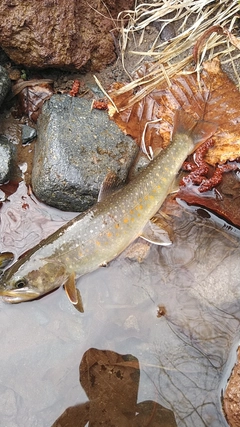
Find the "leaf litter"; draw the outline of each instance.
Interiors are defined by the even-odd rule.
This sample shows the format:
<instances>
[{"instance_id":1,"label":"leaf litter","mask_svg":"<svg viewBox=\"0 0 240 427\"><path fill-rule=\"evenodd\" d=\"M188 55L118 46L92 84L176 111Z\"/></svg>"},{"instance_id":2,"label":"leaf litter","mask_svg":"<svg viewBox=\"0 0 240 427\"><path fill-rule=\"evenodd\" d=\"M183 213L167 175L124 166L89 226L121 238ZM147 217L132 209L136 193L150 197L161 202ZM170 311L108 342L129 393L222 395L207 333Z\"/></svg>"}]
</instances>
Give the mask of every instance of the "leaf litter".
<instances>
[{"instance_id":1,"label":"leaf litter","mask_svg":"<svg viewBox=\"0 0 240 427\"><path fill-rule=\"evenodd\" d=\"M181 108L189 114L193 116L197 121L204 121L212 123L216 125L216 131L212 138L214 142L213 146L206 152L205 160L212 166L235 160L240 156L240 113L239 109L240 101L240 94L236 86L221 69L219 61L215 59L211 61L204 62L200 83L200 88L197 79L197 73L191 74L180 73L171 79L171 84L170 88L166 82L157 87L140 101L136 103L131 107L120 111L123 106L127 101L127 94L116 96L111 92L111 97L121 113L117 113L114 107L110 106L109 114L124 132L132 136L139 145L144 131L145 137L145 143L146 147L151 146L153 151L164 148L170 143L173 126L175 113L177 109ZM129 92L128 96L132 96ZM148 127L146 131L146 124Z\"/></svg>"},{"instance_id":2,"label":"leaf litter","mask_svg":"<svg viewBox=\"0 0 240 427\"><path fill-rule=\"evenodd\" d=\"M150 160L170 143L172 136L175 112L179 107L198 120L200 129L203 121L216 125L216 131L201 152L188 158L183 169L188 171L187 181L183 178L177 196L190 203L206 207L236 225L240 226L240 210L238 205L240 190L239 170L240 166L240 136L239 123L240 119L239 108L240 95L238 89L239 82L238 67L240 40L233 34L239 18L239 1L211 1L207 3L200 0L194 2L184 1L166 1L137 4L133 11L124 11L118 18L122 19L121 34L121 54L123 67L128 53L136 55L136 70L131 73L126 70L131 81L130 83L115 83L108 92L111 99L109 106L109 115L125 133L133 137L143 152ZM159 21L161 25L158 37L147 50L141 49L145 33L151 25ZM174 24L178 31L168 40L160 43L161 30L170 24ZM234 76L234 83L222 69L227 63L231 64ZM132 39L136 49L128 51Z\"/></svg>"},{"instance_id":3,"label":"leaf litter","mask_svg":"<svg viewBox=\"0 0 240 427\"><path fill-rule=\"evenodd\" d=\"M171 140L176 110L180 108L196 119L201 129L201 122L208 122L216 125L216 130L203 156L203 160L206 167L202 177L199 171L199 179L196 186L196 181L185 183L186 188L181 189L180 195L186 201L208 207L234 224L240 226L240 217L238 204L240 191L240 182L237 170L240 166L240 113L239 109L240 101L240 94L236 86L222 70L219 59L204 62L200 80L199 81L197 72L190 74L180 73L171 79L171 86L166 82L158 86L142 99L129 108L123 108L128 101L128 97L132 95L131 91L125 94L115 95L114 88L110 94L119 112L110 104L109 113L111 117L125 133L132 136L143 150L150 158L152 153L157 153L168 146ZM187 159L192 162L196 161L195 169L200 171L200 165L194 157ZM225 178L224 168L231 171L232 178ZM233 178L234 196L228 187ZM215 176L222 166L223 170L218 181ZM204 183L204 196L199 190Z\"/></svg>"}]
</instances>

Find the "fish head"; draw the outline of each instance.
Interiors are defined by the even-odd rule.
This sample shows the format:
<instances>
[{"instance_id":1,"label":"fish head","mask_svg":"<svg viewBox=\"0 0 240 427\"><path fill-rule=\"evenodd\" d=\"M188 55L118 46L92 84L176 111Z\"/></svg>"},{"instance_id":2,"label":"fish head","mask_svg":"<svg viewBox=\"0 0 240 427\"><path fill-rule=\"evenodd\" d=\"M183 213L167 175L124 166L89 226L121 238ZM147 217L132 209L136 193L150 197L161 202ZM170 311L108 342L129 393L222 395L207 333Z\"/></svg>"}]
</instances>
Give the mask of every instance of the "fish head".
<instances>
[{"instance_id":1,"label":"fish head","mask_svg":"<svg viewBox=\"0 0 240 427\"><path fill-rule=\"evenodd\" d=\"M21 261L16 263L10 268L6 270L0 279L0 295L5 302L12 303L17 303L38 298L46 294L59 287L63 284L67 277L65 267L56 262L42 262L41 265L35 265L35 263L29 261L23 264Z\"/></svg>"}]
</instances>

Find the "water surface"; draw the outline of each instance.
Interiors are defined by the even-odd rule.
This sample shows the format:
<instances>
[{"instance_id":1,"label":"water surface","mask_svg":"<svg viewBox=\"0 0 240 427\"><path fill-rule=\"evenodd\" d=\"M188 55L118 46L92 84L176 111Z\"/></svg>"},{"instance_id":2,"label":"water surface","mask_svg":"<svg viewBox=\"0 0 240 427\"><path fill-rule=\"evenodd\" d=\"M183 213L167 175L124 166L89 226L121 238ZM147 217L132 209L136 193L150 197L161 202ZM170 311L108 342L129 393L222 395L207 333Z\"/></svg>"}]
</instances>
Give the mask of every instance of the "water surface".
<instances>
[{"instance_id":1,"label":"water surface","mask_svg":"<svg viewBox=\"0 0 240 427\"><path fill-rule=\"evenodd\" d=\"M62 288L38 300L11 306L0 301L0 320L1 342L0 365L0 424L9 427L49 427L71 406L68 415L77 417L80 426L89 425L99 425L104 415L105 424L120 426L134 426L223 427L227 425L222 413L220 398L223 374L232 344L239 339L240 307L240 289L239 234L222 223L215 225L213 220L199 211L186 212L185 208L179 206L173 210L170 222L174 229L174 244L169 247L151 246L146 258L140 263L122 255L107 266L79 279L78 284L84 303L84 314L79 313L69 302ZM17 190L1 208L1 231L0 251L12 251L17 257L75 215L47 208L28 195L26 186L22 181ZM117 405L116 395L122 404Z\"/></svg>"}]
</instances>

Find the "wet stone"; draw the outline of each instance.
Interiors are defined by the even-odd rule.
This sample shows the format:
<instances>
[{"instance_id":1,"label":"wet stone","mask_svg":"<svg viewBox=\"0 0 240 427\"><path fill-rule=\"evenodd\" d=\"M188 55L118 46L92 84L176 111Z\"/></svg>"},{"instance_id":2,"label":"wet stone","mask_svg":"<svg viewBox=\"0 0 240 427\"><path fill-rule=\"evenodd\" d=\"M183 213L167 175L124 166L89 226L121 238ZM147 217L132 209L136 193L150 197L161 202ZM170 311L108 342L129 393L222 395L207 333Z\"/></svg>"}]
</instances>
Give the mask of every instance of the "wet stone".
<instances>
[{"instance_id":1,"label":"wet stone","mask_svg":"<svg viewBox=\"0 0 240 427\"><path fill-rule=\"evenodd\" d=\"M106 112L97 110L91 110L91 103L85 99L71 97L67 95L55 95L44 104L41 115L38 121L38 138L35 148L32 181L33 190L37 197L45 203L63 210L81 211L85 210L96 202L101 184L109 171L115 171L121 180L125 180L130 166L137 153L138 149L134 141L122 133L115 123L110 121Z\"/></svg>"},{"instance_id":2,"label":"wet stone","mask_svg":"<svg viewBox=\"0 0 240 427\"><path fill-rule=\"evenodd\" d=\"M0 136L0 184L2 184L8 181L11 169L12 157L12 149L10 144L8 140L5 136L1 135Z\"/></svg>"},{"instance_id":3,"label":"wet stone","mask_svg":"<svg viewBox=\"0 0 240 427\"><path fill-rule=\"evenodd\" d=\"M23 125L21 130L21 134L22 144L25 145L30 143L35 138L37 134L36 129L33 128L27 125Z\"/></svg>"},{"instance_id":4,"label":"wet stone","mask_svg":"<svg viewBox=\"0 0 240 427\"><path fill-rule=\"evenodd\" d=\"M0 105L2 104L5 97L11 86L11 82L8 76L8 74L5 68L1 66L0 67Z\"/></svg>"}]
</instances>

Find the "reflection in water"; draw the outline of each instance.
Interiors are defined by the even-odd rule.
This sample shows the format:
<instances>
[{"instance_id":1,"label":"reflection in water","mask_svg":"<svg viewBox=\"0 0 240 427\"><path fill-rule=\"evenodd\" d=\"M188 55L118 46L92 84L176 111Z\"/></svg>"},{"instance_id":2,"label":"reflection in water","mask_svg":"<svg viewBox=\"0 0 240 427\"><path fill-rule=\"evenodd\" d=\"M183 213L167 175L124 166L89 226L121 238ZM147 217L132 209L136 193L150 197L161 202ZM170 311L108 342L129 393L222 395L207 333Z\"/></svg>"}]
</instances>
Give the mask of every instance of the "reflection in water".
<instances>
[{"instance_id":1,"label":"reflection in water","mask_svg":"<svg viewBox=\"0 0 240 427\"><path fill-rule=\"evenodd\" d=\"M209 216L200 216L193 212L186 213L180 206L170 211L169 221L173 227L174 243L168 248L151 246L146 258L140 263L129 259L123 255L109 265L81 278L78 282L84 305L84 315L73 308L61 289L39 300L15 305L8 305L0 301L0 332L1 342L0 365L0 425L11 427L44 427L52 425L69 407L84 409L86 416L90 418L90 407L97 411L101 406L87 388L87 382L91 377L90 371L98 380L102 365L107 367L105 374L111 369L123 376L123 367L116 368L116 362L126 365L129 360L119 362L120 354L132 354L138 359L141 373L137 392L133 390L127 400L137 395L136 423L140 414L149 420L153 414L159 414L159 408L163 407L173 413L178 427L226 427L220 401L221 379L233 342L239 341L240 311L240 290L239 235L221 223L216 227ZM29 197L20 184L20 197L10 196L1 209L0 231L1 235L0 252L12 252L17 256L62 224L67 217L62 212L50 210ZM98 362L91 362L89 348L113 349L116 359L110 359L107 351L98 351ZM135 372L135 387L138 368L136 359L132 359L131 364L124 372ZM79 360L82 356L81 369L85 366L86 377L81 371L81 388L78 379ZM119 416L127 416L125 412L119 410ZM54 214L56 222L51 221ZM110 390L108 400L112 398Z\"/></svg>"},{"instance_id":2,"label":"reflection in water","mask_svg":"<svg viewBox=\"0 0 240 427\"><path fill-rule=\"evenodd\" d=\"M138 427L177 427L173 412L153 401L146 401L137 403L138 390L139 386L140 372L138 359L129 354L125 355L121 355L112 351L105 351L92 348L84 353L80 366L80 382L89 399L89 402L68 408L57 420L52 427L83 427L88 423L89 427L97 426Z\"/></svg>"}]
</instances>

